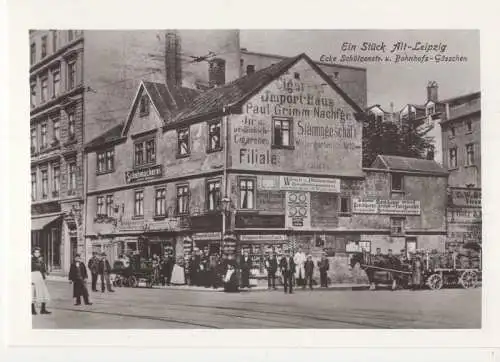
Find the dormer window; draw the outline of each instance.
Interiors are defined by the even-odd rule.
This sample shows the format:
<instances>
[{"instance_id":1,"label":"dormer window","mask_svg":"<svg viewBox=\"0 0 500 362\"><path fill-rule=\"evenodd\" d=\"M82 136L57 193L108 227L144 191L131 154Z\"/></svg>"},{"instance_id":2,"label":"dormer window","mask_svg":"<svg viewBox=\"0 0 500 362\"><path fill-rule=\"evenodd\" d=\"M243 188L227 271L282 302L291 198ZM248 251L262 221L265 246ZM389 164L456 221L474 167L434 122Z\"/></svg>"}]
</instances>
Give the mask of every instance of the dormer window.
<instances>
[{"instance_id":1,"label":"dormer window","mask_svg":"<svg viewBox=\"0 0 500 362\"><path fill-rule=\"evenodd\" d=\"M140 100L140 104L139 111L141 117L146 116L149 114L149 98L147 95L143 95Z\"/></svg>"},{"instance_id":2,"label":"dormer window","mask_svg":"<svg viewBox=\"0 0 500 362\"><path fill-rule=\"evenodd\" d=\"M435 112L435 105L429 105L427 108L427 114L428 116L434 114Z\"/></svg>"}]
</instances>

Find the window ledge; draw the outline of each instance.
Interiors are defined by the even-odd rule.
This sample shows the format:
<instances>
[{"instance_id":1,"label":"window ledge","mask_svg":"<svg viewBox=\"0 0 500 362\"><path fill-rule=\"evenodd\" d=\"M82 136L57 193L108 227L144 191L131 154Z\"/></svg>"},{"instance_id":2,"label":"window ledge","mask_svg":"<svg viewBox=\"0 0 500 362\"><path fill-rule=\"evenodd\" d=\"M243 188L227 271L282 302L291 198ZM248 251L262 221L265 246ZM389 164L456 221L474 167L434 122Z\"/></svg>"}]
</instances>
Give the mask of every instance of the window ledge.
<instances>
[{"instance_id":1,"label":"window ledge","mask_svg":"<svg viewBox=\"0 0 500 362\"><path fill-rule=\"evenodd\" d=\"M209 149L207 147L206 153L213 153L222 151L224 149L221 147L217 147L219 148Z\"/></svg>"},{"instance_id":2,"label":"window ledge","mask_svg":"<svg viewBox=\"0 0 500 362\"><path fill-rule=\"evenodd\" d=\"M293 146L288 146L274 145L274 144L270 147L273 149L282 149L293 150L296 148Z\"/></svg>"},{"instance_id":3,"label":"window ledge","mask_svg":"<svg viewBox=\"0 0 500 362\"><path fill-rule=\"evenodd\" d=\"M466 165L463 167L468 168L473 168L478 167L474 164L469 164L471 165Z\"/></svg>"},{"instance_id":4,"label":"window ledge","mask_svg":"<svg viewBox=\"0 0 500 362\"><path fill-rule=\"evenodd\" d=\"M401 190L391 190L391 193L398 194L405 194L405 191Z\"/></svg>"},{"instance_id":5,"label":"window ledge","mask_svg":"<svg viewBox=\"0 0 500 362\"><path fill-rule=\"evenodd\" d=\"M339 217L352 217L352 213L339 213Z\"/></svg>"},{"instance_id":6,"label":"window ledge","mask_svg":"<svg viewBox=\"0 0 500 362\"><path fill-rule=\"evenodd\" d=\"M155 160L154 162L144 163L143 163L139 165L137 165L137 164L133 166L133 169L140 169L146 167L151 167L156 165L157 164ZM111 171L112 172L115 170Z\"/></svg>"},{"instance_id":7,"label":"window ledge","mask_svg":"<svg viewBox=\"0 0 500 362\"><path fill-rule=\"evenodd\" d=\"M153 218L153 220L157 220L156 221L160 220L164 220L166 219L166 215L155 215Z\"/></svg>"},{"instance_id":8,"label":"window ledge","mask_svg":"<svg viewBox=\"0 0 500 362\"><path fill-rule=\"evenodd\" d=\"M96 175L102 175L112 173L116 170L112 169L114 170L98 171L96 171Z\"/></svg>"},{"instance_id":9,"label":"window ledge","mask_svg":"<svg viewBox=\"0 0 500 362\"><path fill-rule=\"evenodd\" d=\"M452 167L454 168L448 168L448 171L456 171L460 168L456 167Z\"/></svg>"},{"instance_id":10,"label":"window ledge","mask_svg":"<svg viewBox=\"0 0 500 362\"><path fill-rule=\"evenodd\" d=\"M141 216L134 216L133 215L132 220L139 220L144 219L144 215L139 215Z\"/></svg>"},{"instance_id":11,"label":"window ledge","mask_svg":"<svg viewBox=\"0 0 500 362\"><path fill-rule=\"evenodd\" d=\"M190 153L184 154L178 154L177 152L176 157L178 159L180 159L190 157Z\"/></svg>"}]
</instances>

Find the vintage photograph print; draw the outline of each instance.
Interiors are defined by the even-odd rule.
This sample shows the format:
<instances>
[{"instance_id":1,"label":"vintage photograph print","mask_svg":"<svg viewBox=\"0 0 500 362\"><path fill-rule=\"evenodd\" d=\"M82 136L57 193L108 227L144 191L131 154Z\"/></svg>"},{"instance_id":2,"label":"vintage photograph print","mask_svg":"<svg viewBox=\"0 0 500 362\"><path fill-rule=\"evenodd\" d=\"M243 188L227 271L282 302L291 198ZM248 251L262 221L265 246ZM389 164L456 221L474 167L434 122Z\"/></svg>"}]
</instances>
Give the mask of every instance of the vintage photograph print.
<instances>
[{"instance_id":1,"label":"vintage photograph print","mask_svg":"<svg viewBox=\"0 0 500 362\"><path fill-rule=\"evenodd\" d=\"M362 329L481 329L482 247L481 180L481 112L479 30L120 30L34 29L29 31L29 50L31 186L31 238L32 328L37 329Z\"/></svg>"}]
</instances>

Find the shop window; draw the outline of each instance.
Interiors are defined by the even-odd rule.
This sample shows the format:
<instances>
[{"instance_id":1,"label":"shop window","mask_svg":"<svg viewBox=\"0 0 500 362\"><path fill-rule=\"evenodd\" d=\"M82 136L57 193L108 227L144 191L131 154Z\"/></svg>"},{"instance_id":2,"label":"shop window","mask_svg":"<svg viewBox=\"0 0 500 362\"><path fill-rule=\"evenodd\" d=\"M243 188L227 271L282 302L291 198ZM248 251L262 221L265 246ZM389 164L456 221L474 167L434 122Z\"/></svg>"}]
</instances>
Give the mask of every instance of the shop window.
<instances>
[{"instance_id":1,"label":"shop window","mask_svg":"<svg viewBox=\"0 0 500 362\"><path fill-rule=\"evenodd\" d=\"M114 149L108 149L110 150L101 151L97 153L97 174L102 173L113 172L114 170Z\"/></svg>"},{"instance_id":2,"label":"shop window","mask_svg":"<svg viewBox=\"0 0 500 362\"><path fill-rule=\"evenodd\" d=\"M188 214L189 210L189 189L187 185L181 185L177 186L177 214L180 215Z\"/></svg>"},{"instance_id":3,"label":"shop window","mask_svg":"<svg viewBox=\"0 0 500 362\"><path fill-rule=\"evenodd\" d=\"M134 158L135 166L142 166L148 164L152 164L156 162L156 142L154 138L147 140L143 140L135 142L134 153Z\"/></svg>"},{"instance_id":4,"label":"shop window","mask_svg":"<svg viewBox=\"0 0 500 362\"><path fill-rule=\"evenodd\" d=\"M52 196L54 197L58 197L60 192L60 165L55 163L52 167Z\"/></svg>"},{"instance_id":5,"label":"shop window","mask_svg":"<svg viewBox=\"0 0 500 362\"><path fill-rule=\"evenodd\" d=\"M96 202L97 200L97 216L104 216L105 214L105 205L104 196L98 196Z\"/></svg>"},{"instance_id":6,"label":"shop window","mask_svg":"<svg viewBox=\"0 0 500 362\"><path fill-rule=\"evenodd\" d=\"M139 113L140 117L143 117L148 115L149 113L149 104L150 104L148 95L146 94L141 96L140 100Z\"/></svg>"},{"instance_id":7,"label":"shop window","mask_svg":"<svg viewBox=\"0 0 500 362\"><path fill-rule=\"evenodd\" d=\"M221 122L222 121L219 120L211 122L208 125L208 152L212 152L221 150L222 146L221 145Z\"/></svg>"},{"instance_id":8,"label":"shop window","mask_svg":"<svg viewBox=\"0 0 500 362\"><path fill-rule=\"evenodd\" d=\"M45 169L41 171L42 187L42 199L46 199L48 196L48 171L49 170Z\"/></svg>"},{"instance_id":9,"label":"shop window","mask_svg":"<svg viewBox=\"0 0 500 362\"><path fill-rule=\"evenodd\" d=\"M166 215L166 188L162 187L163 188L157 188L155 191L155 216L161 217L165 217Z\"/></svg>"},{"instance_id":10,"label":"shop window","mask_svg":"<svg viewBox=\"0 0 500 362\"><path fill-rule=\"evenodd\" d=\"M457 168L457 148L455 147L456 148L451 148L449 151L449 167L450 169L454 169Z\"/></svg>"},{"instance_id":11,"label":"shop window","mask_svg":"<svg viewBox=\"0 0 500 362\"><path fill-rule=\"evenodd\" d=\"M189 131L189 128L184 128L177 130L177 144L178 142L177 151L177 156L180 157L184 157L189 155L190 153Z\"/></svg>"},{"instance_id":12,"label":"shop window","mask_svg":"<svg viewBox=\"0 0 500 362\"><path fill-rule=\"evenodd\" d=\"M113 200L113 196L112 194L110 195L106 195L106 215L109 217L111 217L113 214L114 201Z\"/></svg>"},{"instance_id":13,"label":"shop window","mask_svg":"<svg viewBox=\"0 0 500 362\"><path fill-rule=\"evenodd\" d=\"M240 209L254 209L255 199L255 179L240 179L239 183L240 195Z\"/></svg>"},{"instance_id":14,"label":"shop window","mask_svg":"<svg viewBox=\"0 0 500 362\"><path fill-rule=\"evenodd\" d=\"M273 147L278 148L290 148L291 146L292 124L292 120L289 118L278 118L274 117L273 120L274 129L273 134Z\"/></svg>"},{"instance_id":15,"label":"shop window","mask_svg":"<svg viewBox=\"0 0 500 362\"><path fill-rule=\"evenodd\" d=\"M31 174L31 197L32 201L35 201L37 197L37 178L36 171L32 171Z\"/></svg>"},{"instance_id":16,"label":"shop window","mask_svg":"<svg viewBox=\"0 0 500 362\"><path fill-rule=\"evenodd\" d=\"M143 217L144 215L144 191L142 190L137 190L139 191L135 191L134 213L134 217Z\"/></svg>"},{"instance_id":17,"label":"shop window","mask_svg":"<svg viewBox=\"0 0 500 362\"><path fill-rule=\"evenodd\" d=\"M369 253L371 253L371 241L360 241L359 244L361 251L365 251Z\"/></svg>"},{"instance_id":18,"label":"shop window","mask_svg":"<svg viewBox=\"0 0 500 362\"><path fill-rule=\"evenodd\" d=\"M213 211L217 210L220 206L221 198L221 181L219 180L213 180L207 182L207 191L206 207L208 211Z\"/></svg>"},{"instance_id":19,"label":"shop window","mask_svg":"<svg viewBox=\"0 0 500 362\"><path fill-rule=\"evenodd\" d=\"M404 223L405 219L403 218L390 217L390 225L391 235L397 236L398 235L403 235L404 233Z\"/></svg>"},{"instance_id":20,"label":"shop window","mask_svg":"<svg viewBox=\"0 0 500 362\"><path fill-rule=\"evenodd\" d=\"M395 173L394 173L392 174L391 175L391 191L396 192L403 192L404 190L404 179L403 175Z\"/></svg>"},{"instance_id":21,"label":"shop window","mask_svg":"<svg viewBox=\"0 0 500 362\"><path fill-rule=\"evenodd\" d=\"M341 196L340 198L340 202L339 204L340 208L339 212L340 216L350 216L351 212L351 200L349 196Z\"/></svg>"}]
</instances>

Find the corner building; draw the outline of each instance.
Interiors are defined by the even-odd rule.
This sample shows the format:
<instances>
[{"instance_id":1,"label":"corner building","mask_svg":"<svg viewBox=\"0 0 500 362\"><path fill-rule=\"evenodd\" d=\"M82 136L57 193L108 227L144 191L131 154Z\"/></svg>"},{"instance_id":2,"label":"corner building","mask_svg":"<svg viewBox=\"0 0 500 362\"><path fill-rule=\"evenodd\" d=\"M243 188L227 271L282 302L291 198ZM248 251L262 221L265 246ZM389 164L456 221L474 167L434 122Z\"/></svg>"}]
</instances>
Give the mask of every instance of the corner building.
<instances>
[{"instance_id":1,"label":"corner building","mask_svg":"<svg viewBox=\"0 0 500 362\"><path fill-rule=\"evenodd\" d=\"M300 247L317 256L325 248L340 255L359 250L380 247L385 251L410 246L440 248L446 232L445 210L447 173L433 161L379 157L371 169L362 170L362 109L304 53L200 94L184 88L169 87L158 83L143 82L140 86L126 122L110 130L87 145L88 180L86 237L89 250L110 250L114 256L124 251L139 249L143 254L161 253L166 244L174 246L177 256L187 256L195 246L229 254L248 249L254 261L254 275L264 274L264 254L269 248L282 249L284 245ZM235 245L222 240L227 233L236 237Z\"/></svg>"}]
</instances>

